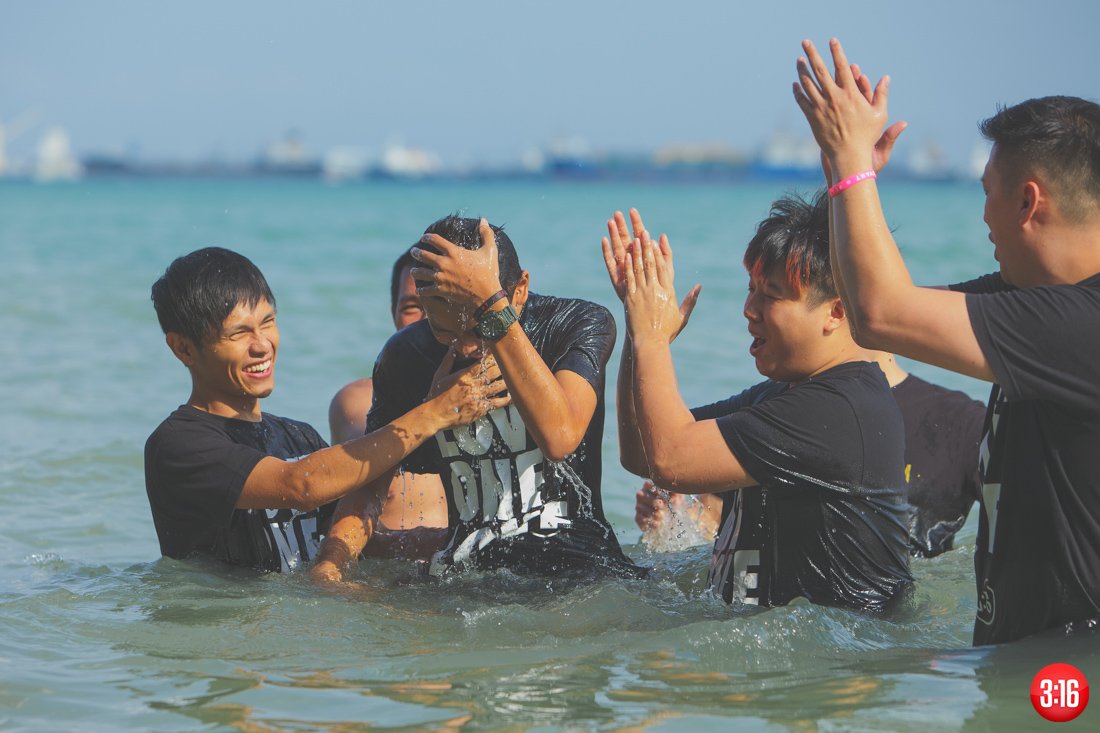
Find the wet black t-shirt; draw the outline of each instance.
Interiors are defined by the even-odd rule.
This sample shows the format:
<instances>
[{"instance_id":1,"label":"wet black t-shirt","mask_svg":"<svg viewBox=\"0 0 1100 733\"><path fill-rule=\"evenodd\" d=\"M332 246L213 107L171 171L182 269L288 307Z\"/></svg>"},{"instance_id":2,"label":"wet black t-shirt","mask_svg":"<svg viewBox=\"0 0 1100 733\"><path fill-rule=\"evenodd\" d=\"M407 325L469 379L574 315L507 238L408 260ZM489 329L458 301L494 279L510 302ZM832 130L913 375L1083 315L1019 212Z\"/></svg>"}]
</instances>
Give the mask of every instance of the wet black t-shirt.
<instances>
[{"instance_id":1,"label":"wet black t-shirt","mask_svg":"<svg viewBox=\"0 0 1100 733\"><path fill-rule=\"evenodd\" d=\"M401 466L412 473L439 473L448 498L449 530L445 548L432 559L431 572L437 575L453 568L507 569L544 574L605 569L617 574L635 574L637 570L625 557L603 513L601 495L601 445L604 423L605 367L617 337L614 321L607 309L592 302L531 294L520 313L519 324L552 373L567 369L589 382L598 398L595 411L579 448L559 465L547 461L513 405L496 410L468 426L442 431L411 454ZM371 432L421 404L448 349L435 339L426 320L412 324L390 338L374 367L374 400L366 423ZM455 371L467 365L456 362Z\"/></svg>"},{"instance_id":2,"label":"wet black t-shirt","mask_svg":"<svg viewBox=\"0 0 1100 733\"><path fill-rule=\"evenodd\" d=\"M1076 284L1010 289L995 275L953 287L967 293L966 302L973 330L997 380L992 390L981 450L983 493L975 560L978 600L973 644L980 645L1010 641L1048 629L1100 616L1100 367L1100 274Z\"/></svg>"},{"instance_id":3,"label":"wet black t-shirt","mask_svg":"<svg viewBox=\"0 0 1100 733\"><path fill-rule=\"evenodd\" d=\"M725 493L721 526L707 583L727 601L774 607L803 596L814 603L866 611L880 611L912 580L908 566L902 418L880 367L870 362L847 362L795 386L767 381L725 401L691 411L697 420L715 419L733 455L760 485Z\"/></svg>"},{"instance_id":4,"label":"wet black t-shirt","mask_svg":"<svg viewBox=\"0 0 1100 733\"><path fill-rule=\"evenodd\" d=\"M335 501L308 513L289 509L241 510L235 508L250 472L267 455L291 461L327 447L320 435L308 424L265 414L258 423L219 416L185 405L176 410L152 433L145 446L146 489L163 556L182 559L197 553L213 555L226 563L272 571L290 571L311 561L330 525Z\"/></svg>"},{"instance_id":5,"label":"wet black t-shirt","mask_svg":"<svg viewBox=\"0 0 1100 733\"><path fill-rule=\"evenodd\" d=\"M978 467L979 446L986 407L962 392L952 391L910 375L892 389L905 425L905 467L908 492L911 553L931 557L952 549L954 536L963 525L980 492L981 484Z\"/></svg>"}]
</instances>

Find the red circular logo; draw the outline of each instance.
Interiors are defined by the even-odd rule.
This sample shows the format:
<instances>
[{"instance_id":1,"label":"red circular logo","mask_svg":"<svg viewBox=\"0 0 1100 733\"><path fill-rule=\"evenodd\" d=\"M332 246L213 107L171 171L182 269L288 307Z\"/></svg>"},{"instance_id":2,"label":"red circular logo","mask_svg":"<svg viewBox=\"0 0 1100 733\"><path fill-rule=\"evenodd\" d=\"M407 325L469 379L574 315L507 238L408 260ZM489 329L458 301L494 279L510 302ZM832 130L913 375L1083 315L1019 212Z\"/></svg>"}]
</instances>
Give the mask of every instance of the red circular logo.
<instances>
[{"instance_id":1,"label":"red circular logo","mask_svg":"<svg viewBox=\"0 0 1100 733\"><path fill-rule=\"evenodd\" d=\"M1055 663L1044 668L1034 677L1030 690L1031 700L1036 711L1046 720L1056 722L1064 722L1072 720L1083 712L1088 703L1089 691L1087 680L1078 669L1069 664Z\"/></svg>"}]
</instances>

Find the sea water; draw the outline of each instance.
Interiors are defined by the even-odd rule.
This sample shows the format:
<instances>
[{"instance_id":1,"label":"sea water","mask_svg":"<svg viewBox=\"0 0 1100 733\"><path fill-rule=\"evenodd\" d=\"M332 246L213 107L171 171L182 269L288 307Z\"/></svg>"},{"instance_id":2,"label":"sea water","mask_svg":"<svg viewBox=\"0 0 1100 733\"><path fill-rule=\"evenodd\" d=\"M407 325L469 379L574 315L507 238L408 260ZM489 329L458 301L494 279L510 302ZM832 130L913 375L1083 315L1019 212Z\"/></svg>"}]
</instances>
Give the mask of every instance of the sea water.
<instances>
[{"instance_id":1,"label":"sea water","mask_svg":"<svg viewBox=\"0 0 1100 733\"><path fill-rule=\"evenodd\" d=\"M650 231L671 236L680 297L696 282L704 286L695 315L672 349L682 394L689 405L713 402L757 382L742 311L747 279L740 260L746 243L784 184L697 186L566 184L552 182L327 186L309 182L118 180L58 186L0 184L0 728L7 730L223 730L284 731L378 729L884 730L1041 729L1049 725L1033 711L1028 694L1032 677L1046 664L1067 662L1100 681L1100 640L1094 631L1067 637L1056 632L1002 647L970 649L974 611L973 550L978 515L973 512L952 553L912 563L917 586L911 605L895 616L880 619L799 602L769 611L728 606L702 593L711 548L704 545L657 554L640 545L632 508L640 481L619 468L613 408L618 346L609 367L602 504L629 556L658 570L654 579L583 582L476 573L425 583L402 561L364 559L341 591L319 591L304 578L161 559L144 491L143 446L147 435L190 394L188 374L166 348L149 299L149 286L174 257L214 244L243 252L264 271L277 298L281 340L274 391L264 410L309 422L327 436L327 402L344 383L370 374L373 359L392 331L388 300L390 264L435 219L455 211L505 225L531 275L532 291L599 301L623 321L602 263L599 241L614 210L638 206ZM920 185L882 182L886 213L918 284L959 281L994 269L978 184ZM918 375L986 400L988 385L904 361ZM1095 729L1100 712L1088 710L1068 728Z\"/></svg>"}]
</instances>

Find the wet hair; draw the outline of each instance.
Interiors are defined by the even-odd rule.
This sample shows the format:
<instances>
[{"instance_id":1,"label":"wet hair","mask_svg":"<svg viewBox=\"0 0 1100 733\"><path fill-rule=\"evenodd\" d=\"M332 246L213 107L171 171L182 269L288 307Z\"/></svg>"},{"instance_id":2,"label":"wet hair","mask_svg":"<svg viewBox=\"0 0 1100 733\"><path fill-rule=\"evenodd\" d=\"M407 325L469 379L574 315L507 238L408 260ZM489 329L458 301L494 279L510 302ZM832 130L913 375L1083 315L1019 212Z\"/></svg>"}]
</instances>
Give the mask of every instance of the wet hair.
<instances>
[{"instance_id":1,"label":"wet hair","mask_svg":"<svg viewBox=\"0 0 1100 733\"><path fill-rule=\"evenodd\" d=\"M265 299L275 308L275 299L262 273L250 260L240 254L218 247L211 247L192 252L173 261L164 273L152 286L151 298L164 334L178 333L189 339L200 350L219 336L225 320L239 304L246 304L250 309Z\"/></svg>"},{"instance_id":2,"label":"wet hair","mask_svg":"<svg viewBox=\"0 0 1100 733\"><path fill-rule=\"evenodd\" d=\"M393 267L391 279L391 311L396 311L401 285L402 273L408 267L417 267L421 264L411 256L411 248L405 251L395 262Z\"/></svg>"},{"instance_id":3,"label":"wet hair","mask_svg":"<svg viewBox=\"0 0 1100 733\"><path fill-rule=\"evenodd\" d=\"M470 250L479 250L482 245L479 229L480 219L460 217L455 213L433 223L425 230L424 234L435 234L462 248ZM522 269L514 246L502 227L490 225L494 235L498 253L498 266L501 285L509 294L513 293L522 276ZM426 247L431 245L423 245L418 242L415 246ZM428 284L423 281L416 281L421 285Z\"/></svg>"},{"instance_id":4,"label":"wet hair","mask_svg":"<svg viewBox=\"0 0 1100 733\"><path fill-rule=\"evenodd\" d=\"M800 296L809 290L809 307L816 307L826 300L838 297L830 265L828 227L828 198L825 190L821 189L808 201L798 194L790 193L772 203L768 218L760 222L755 235L747 246L743 261L746 270L755 278L770 277L779 272L787 284Z\"/></svg>"},{"instance_id":5,"label":"wet hair","mask_svg":"<svg viewBox=\"0 0 1100 733\"><path fill-rule=\"evenodd\" d=\"M1001 107L996 114L978 124L981 134L998 147L998 171L1010 185L1017 185L1027 174L1038 173L1053 190L1060 211L1069 221L1078 223L1100 210L1100 105L1076 97L1052 96L1028 100L1008 108Z\"/></svg>"}]
</instances>

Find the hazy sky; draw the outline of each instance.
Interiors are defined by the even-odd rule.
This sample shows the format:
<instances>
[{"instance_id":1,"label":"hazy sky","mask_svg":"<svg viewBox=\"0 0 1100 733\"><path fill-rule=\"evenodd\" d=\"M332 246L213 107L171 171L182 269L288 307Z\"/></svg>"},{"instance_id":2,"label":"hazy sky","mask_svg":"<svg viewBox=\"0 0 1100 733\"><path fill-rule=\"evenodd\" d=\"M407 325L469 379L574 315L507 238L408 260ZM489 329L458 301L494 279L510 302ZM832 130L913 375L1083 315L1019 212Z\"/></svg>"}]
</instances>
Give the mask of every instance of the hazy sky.
<instances>
[{"instance_id":1,"label":"hazy sky","mask_svg":"<svg viewBox=\"0 0 1100 733\"><path fill-rule=\"evenodd\" d=\"M485 1L450 2L176 2L12 2L0 0L0 121L7 122L34 109L39 125L9 145L9 156L27 156L48 124L65 126L78 153L131 150L146 158L253 157L266 142L297 129L315 154L342 143L363 146L379 154L389 139L434 150L450 165L479 161L508 162L558 136L580 136L601 151L646 151L671 142L721 142L751 152L777 128L804 135L808 128L790 93L802 37L822 46L834 35L875 80L886 72L892 76L891 118L910 121L903 143L940 142L952 158L965 161L978 138L975 124L1002 104L1055 93L1100 99L1100 69L1094 37L1100 25L1100 3L1095 0L863 2L716 2Z\"/></svg>"}]
</instances>

